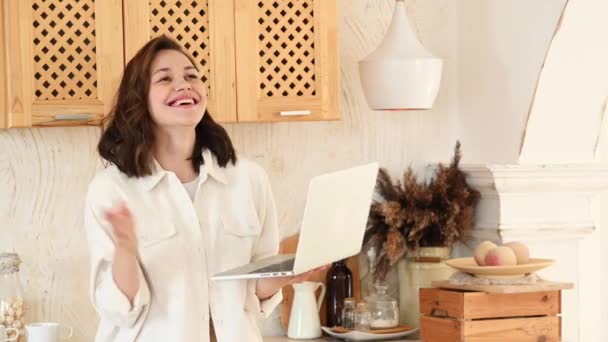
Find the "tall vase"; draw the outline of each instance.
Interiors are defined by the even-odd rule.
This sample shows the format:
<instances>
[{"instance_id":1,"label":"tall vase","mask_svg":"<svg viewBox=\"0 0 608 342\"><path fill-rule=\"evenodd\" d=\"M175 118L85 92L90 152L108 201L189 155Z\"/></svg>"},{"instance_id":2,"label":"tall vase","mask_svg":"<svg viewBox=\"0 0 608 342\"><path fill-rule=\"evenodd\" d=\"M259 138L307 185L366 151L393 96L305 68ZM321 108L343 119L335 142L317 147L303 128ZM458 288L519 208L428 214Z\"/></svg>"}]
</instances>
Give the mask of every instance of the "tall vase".
<instances>
[{"instance_id":1,"label":"tall vase","mask_svg":"<svg viewBox=\"0 0 608 342\"><path fill-rule=\"evenodd\" d=\"M420 310L419 303L419 289L430 287L433 281L444 280L448 279L455 271L445 263L450 256L451 251L449 247L421 247L417 252L409 253L407 257L400 260L397 265L399 277L400 317L400 323L404 323L412 326L419 327Z\"/></svg>"}]
</instances>

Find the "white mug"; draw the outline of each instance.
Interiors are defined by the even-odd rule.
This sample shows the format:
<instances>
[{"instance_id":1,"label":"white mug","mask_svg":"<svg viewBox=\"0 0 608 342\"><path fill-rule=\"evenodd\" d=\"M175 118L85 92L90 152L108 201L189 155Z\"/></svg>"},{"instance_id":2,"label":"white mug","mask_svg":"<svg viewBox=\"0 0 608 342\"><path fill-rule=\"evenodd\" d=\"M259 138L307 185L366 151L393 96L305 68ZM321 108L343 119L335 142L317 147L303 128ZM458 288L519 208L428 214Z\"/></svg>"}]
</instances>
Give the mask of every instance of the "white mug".
<instances>
[{"instance_id":1,"label":"white mug","mask_svg":"<svg viewBox=\"0 0 608 342\"><path fill-rule=\"evenodd\" d=\"M28 342L58 342L62 339L68 339L72 337L73 333L73 329L70 327L64 327L68 332L66 337L60 337L60 331L62 327L59 323L44 322L42 323L37 323L27 324L25 327L27 339Z\"/></svg>"},{"instance_id":2,"label":"white mug","mask_svg":"<svg viewBox=\"0 0 608 342\"><path fill-rule=\"evenodd\" d=\"M0 342L5 342L14 341L19 337L19 333L18 329L12 328L6 328L4 325L0 324ZM16 335L10 338L8 338L8 334L11 330L12 331L16 332Z\"/></svg>"}]
</instances>

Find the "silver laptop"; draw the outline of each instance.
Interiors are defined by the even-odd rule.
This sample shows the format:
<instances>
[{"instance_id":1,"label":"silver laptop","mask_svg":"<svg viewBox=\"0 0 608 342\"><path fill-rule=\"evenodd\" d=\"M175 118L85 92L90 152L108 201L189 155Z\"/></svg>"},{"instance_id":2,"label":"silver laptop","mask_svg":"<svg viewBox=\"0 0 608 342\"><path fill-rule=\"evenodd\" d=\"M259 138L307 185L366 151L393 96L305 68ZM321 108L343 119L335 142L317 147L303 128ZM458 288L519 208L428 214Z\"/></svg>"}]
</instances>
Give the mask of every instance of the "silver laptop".
<instances>
[{"instance_id":1,"label":"silver laptop","mask_svg":"<svg viewBox=\"0 0 608 342\"><path fill-rule=\"evenodd\" d=\"M247 279L298 275L341 259L360 253L378 171L378 162L365 165L314 177L310 182L297 250L295 255L279 255L261 260L214 275L212 280Z\"/></svg>"}]
</instances>

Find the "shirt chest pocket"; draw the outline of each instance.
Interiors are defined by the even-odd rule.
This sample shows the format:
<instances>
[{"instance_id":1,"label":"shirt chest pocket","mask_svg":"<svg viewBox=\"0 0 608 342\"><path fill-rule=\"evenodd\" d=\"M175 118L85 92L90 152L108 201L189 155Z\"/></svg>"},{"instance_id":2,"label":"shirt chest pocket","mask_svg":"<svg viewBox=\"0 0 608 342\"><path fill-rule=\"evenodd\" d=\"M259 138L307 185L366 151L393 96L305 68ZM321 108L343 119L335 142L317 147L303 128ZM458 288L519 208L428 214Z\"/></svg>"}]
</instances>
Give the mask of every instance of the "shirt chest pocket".
<instances>
[{"instance_id":1,"label":"shirt chest pocket","mask_svg":"<svg viewBox=\"0 0 608 342\"><path fill-rule=\"evenodd\" d=\"M239 266L250 262L256 244L261 233L261 226L257 214L253 209L238 211L223 211L220 215L221 227L219 235L219 252L221 255L222 264L223 268L227 268Z\"/></svg>"},{"instance_id":2,"label":"shirt chest pocket","mask_svg":"<svg viewBox=\"0 0 608 342\"><path fill-rule=\"evenodd\" d=\"M141 248L145 248L154 246L170 239L176 234L176 227L172 220L156 215L150 215L150 216L141 218L138 222L137 227L136 226L139 245Z\"/></svg>"}]
</instances>

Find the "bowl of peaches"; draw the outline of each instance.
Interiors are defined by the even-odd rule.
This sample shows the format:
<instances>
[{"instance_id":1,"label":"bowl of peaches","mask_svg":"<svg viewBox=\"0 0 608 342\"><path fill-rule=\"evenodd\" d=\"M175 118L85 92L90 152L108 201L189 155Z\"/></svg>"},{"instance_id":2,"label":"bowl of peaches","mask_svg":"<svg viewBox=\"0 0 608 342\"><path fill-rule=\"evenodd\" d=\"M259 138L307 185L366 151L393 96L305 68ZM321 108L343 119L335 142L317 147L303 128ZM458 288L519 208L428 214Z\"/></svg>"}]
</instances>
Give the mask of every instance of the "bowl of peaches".
<instances>
[{"instance_id":1,"label":"bowl of peaches","mask_svg":"<svg viewBox=\"0 0 608 342\"><path fill-rule=\"evenodd\" d=\"M519 278L523 277L547 267L554 263L552 259L530 258L529 248L521 242L510 242L503 245L499 246L489 241L483 241L475 250L474 257L451 259L447 261L448 265L462 272L468 273L476 277L498 279Z\"/></svg>"}]
</instances>

